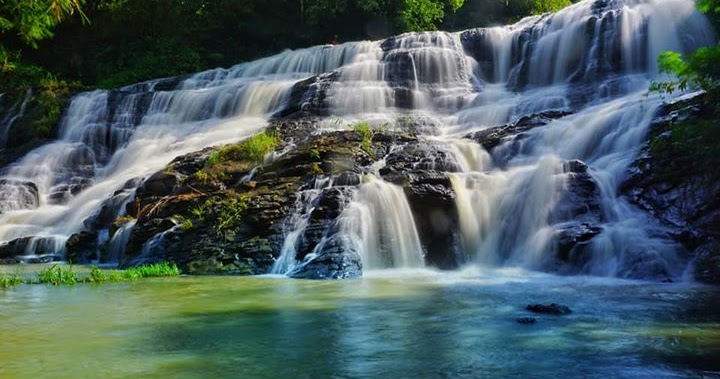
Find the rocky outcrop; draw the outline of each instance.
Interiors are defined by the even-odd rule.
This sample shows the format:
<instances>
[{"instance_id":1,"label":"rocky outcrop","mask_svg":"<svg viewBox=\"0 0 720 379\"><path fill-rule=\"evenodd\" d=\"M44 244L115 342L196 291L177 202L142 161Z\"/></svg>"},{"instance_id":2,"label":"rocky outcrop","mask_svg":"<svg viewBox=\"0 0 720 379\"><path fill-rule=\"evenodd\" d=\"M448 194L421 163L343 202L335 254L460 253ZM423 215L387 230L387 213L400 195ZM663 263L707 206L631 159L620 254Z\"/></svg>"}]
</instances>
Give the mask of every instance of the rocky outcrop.
<instances>
[{"instance_id":1,"label":"rocky outcrop","mask_svg":"<svg viewBox=\"0 0 720 379\"><path fill-rule=\"evenodd\" d=\"M483 146L487 151L491 151L501 144L510 141L516 141L525 137L524 133L532 129L546 125L552 121L566 116L572 113L564 111L549 111L522 117L516 122L501 126L486 129L471 134L466 137L475 141Z\"/></svg>"},{"instance_id":2,"label":"rocky outcrop","mask_svg":"<svg viewBox=\"0 0 720 379\"><path fill-rule=\"evenodd\" d=\"M701 96L683 98L679 100L665 105L658 113L652 125L649 140L628 174L628 179L621 185L621 193L632 203L646 211L668 229L668 237L674 239L688 251L695 278L701 282L720 284L720 212L720 182L704 172L695 169L698 162L686 156L687 152L679 151L668 154L659 149L653 149L653 144L658 144L667 139L672 138L674 128L702 120L704 110Z\"/></svg>"},{"instance_id":3,"label":"rocky outcrop","mask_svg":"<svg viewBox=\"0 0 720 379\"><path fill-rule=\"evenodd\" d=\"M360 175L369 172L369 166L386 156L393 145L401 141L406 143L418 140L409 134L376 132L372 136L356 131L342 131L319 134L309 133L319 127L314 119L286 119L273 123L268 130L283 141L265 164L244 158L234 158L210 163L209 159L219 148L208 149L177 158L164 170L149 177L137 189L135 199L128 207L128 214L138 219L121 260L123 266L166 260L174 261L188 274L260 274L268 272L281 254L291 214L298 212L309 219L295 246L297 266L290 276L320 279L357 277L363 271L359 256L337 235L336 220L351 198L353 188L361 184ZM309 207L303 194L317 191Z\"/></svg>"}]
</instances>

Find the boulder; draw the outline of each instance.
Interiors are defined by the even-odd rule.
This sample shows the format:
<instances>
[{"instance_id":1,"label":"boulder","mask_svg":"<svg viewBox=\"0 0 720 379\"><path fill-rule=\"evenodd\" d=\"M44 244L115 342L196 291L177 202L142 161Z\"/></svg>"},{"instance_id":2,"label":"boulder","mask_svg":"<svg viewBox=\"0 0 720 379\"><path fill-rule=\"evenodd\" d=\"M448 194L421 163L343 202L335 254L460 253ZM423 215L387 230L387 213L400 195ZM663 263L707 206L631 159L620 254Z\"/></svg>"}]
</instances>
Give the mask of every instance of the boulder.
<instances>
[{"instance_id":1,"label":"boulder","mask_svg":"<svg viewBox=\"0 0 720 379\"><path fill-rule=\"evenodd\" d=\"M513 139L523 138L523 133L538 127L544 126L554 120L567 116L571 112L561 111L550 111L522 117L515 122L501 126L490 128L469 134L465 137L475 141L483 146L487 151L491 151L503 142Z\"/></svg>"},{"instance_id":2,"label":"boulder","mask_svg":"<svg viewBox=\"0 0 720 379\"><path fill-rule=\"evenodd\" d=\"M66 241L66 257L69 262L80 264L87 264L97 260L99 253L98 238L97 234L85 231L73 235Z\"/></svg>"},{"instance_id":3,"label":"boulder","mask_svg":"<svg viewBox=\"0 0 720 379\"><path fill-rule=\"evenodd\" d=\"M348 279L357 278L362 275L362 262L358 253L349 247L352 244L338 237L333 237L323 242L318 248L317 253L306 257L305 261L287 275L294 278L321 280L334 279Z\"/></svg>"}]
</instances>

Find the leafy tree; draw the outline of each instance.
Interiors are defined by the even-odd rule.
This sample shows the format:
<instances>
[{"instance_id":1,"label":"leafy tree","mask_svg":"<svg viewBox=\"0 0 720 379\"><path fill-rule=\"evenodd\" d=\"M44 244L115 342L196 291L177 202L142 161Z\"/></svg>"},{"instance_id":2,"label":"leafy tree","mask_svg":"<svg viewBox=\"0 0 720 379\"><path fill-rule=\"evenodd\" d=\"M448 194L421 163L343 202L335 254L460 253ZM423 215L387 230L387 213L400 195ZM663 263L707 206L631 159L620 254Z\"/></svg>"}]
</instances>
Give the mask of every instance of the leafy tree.
<instances>
[{"instance_id":1,"label":"leafy tree","mask_svg":"<svg viewBox=\"0 0 720 379\"><path fill-rule=\"evenodd\" d=\"M0 5L0 34L10 34L14 33L26 44L36 48L39 41L53 36L53 29L62 21L77 12L86 23L87 19L81 8L86 0L1 0Z\"/></svg>"},{"instance_id":2,"label":"leafy tree","mask_svg":"<svg viewBox=\"0 0 720 379\"><path fill-rule=\"evenodd\" d=\"M706 91L708 99L717 99L720 95L720 66L716 63L720 61L720 45L703 47L684 57L681 53L670 51L662 53L658 58L659 71L673 76L673 80L666 82L654 82L651 86L651 90L671 93L678 90L683 91L691 87L698 87ZM717 26L720 22L720 0L699 0L697 4L699 9L709 15L710 19Z\"/></svg>"},{"instance_id":3,"label":"leafy tree","mask_svg":"<svg viewBox=\"0 0 720 379\"><path fill-rule=\"evenodd\" d=\"M437 29L437 24L444 18L444 13L443 4L432 0L405 0L402 9L399 13L398 22L403 31L414 31L433 30Z\"/></svg>"}]
</instances>

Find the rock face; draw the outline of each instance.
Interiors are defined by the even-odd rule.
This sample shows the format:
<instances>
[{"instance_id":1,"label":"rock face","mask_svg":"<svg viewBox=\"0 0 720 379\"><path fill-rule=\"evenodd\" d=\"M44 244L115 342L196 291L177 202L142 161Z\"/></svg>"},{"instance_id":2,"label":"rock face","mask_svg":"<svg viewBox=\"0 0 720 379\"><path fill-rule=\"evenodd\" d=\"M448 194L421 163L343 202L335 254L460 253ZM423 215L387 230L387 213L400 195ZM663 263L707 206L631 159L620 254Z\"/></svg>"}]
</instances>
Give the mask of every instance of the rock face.
<instances>
[{"instance_id":1,"label":"rock face","mask_svg":"<svg viewBox=\"0 0 720 379\"><path fill-rule=\"evenodd\" d=\"M137 220L119 260L122 267L166 260L175 261L184 272L192 274L226 274L239 275L267 273L280 257L284 249L291 248L295 255L293 260L299 263L288 273L291 277L317 279L335 279L359 277L363 271L359 254L338 232L338 218L351 199L354 191L361 183L361 176L371 172L371 165L388 156L392 147L399 143L418 144L417 136L403 132L375 132L372 136L356 131L341 131L318 134L309 132L318 128L317 120L310 118L276 120L267 130L283 141L264 163L237 157L209 164L209 159L218 149L212 148L177 158L163 171L150 176L139 185L134 200L127 206L127 214ZM405 187L407 192L418 199L441 205L453 198L446 176L436 177L420 171L414 173ZM286 236L293 229L292 218L304 218L306 223L292 246L284 247ZM75 252L82 244L77 241L90 236L78 235L69 245ZM111 228L118 232L120 225Z\"/></svg>"},{"instance_id":2,"label":"rock face","mask_svg":"<svg viewBox=\"0 0 720 379\"><path fill-rule=\"evenodd\" d=\"M670 237L685 247L692 262L694 276L697 280L708 283L720 284L720 195L720 183L693 169L695 162L680 155L666 156L652 154L651 142L670 137L673 126L701 119L703 110L701 97L694 97L667 104L660 111L653 122L650 138L628 174L628 179L621 187L621 192L628 200L646 211L668 229Z\"/></svg>"}]
</instances>

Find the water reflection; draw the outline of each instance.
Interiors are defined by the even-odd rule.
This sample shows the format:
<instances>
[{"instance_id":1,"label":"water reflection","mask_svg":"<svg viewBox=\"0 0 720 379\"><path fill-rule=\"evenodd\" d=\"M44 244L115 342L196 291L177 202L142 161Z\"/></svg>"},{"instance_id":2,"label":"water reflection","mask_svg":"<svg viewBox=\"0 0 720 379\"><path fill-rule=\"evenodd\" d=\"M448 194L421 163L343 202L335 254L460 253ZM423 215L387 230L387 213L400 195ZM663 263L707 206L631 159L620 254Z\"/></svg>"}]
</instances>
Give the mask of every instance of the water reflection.
<instances>
[{"instance_id":1,"label":"water reflection","mask_svg":"<svg viewBox=\"0 0 720 379\"><path fill-rule=\"evenodd\" d=\"M0 377L18 378L55 377L160 378L553 378L562 377L619 378L693 377L701 371L720 371L716 358L720 352L720 291L713 288L577 277L567 278L509 270L489 271L477 269L456 273L439 273L426 271L371 273L367 279L339 282L310 282L269 277L251 278L178 278L94 287L57 288L41 286L27 286L0 293L0 332L4 336L0 343ZM529 315L523 308L528 303L553 301L569 305L575 312L567 317L538 316L536 325L519 325L515 319Z\"/></svg>"}]
</instances>

